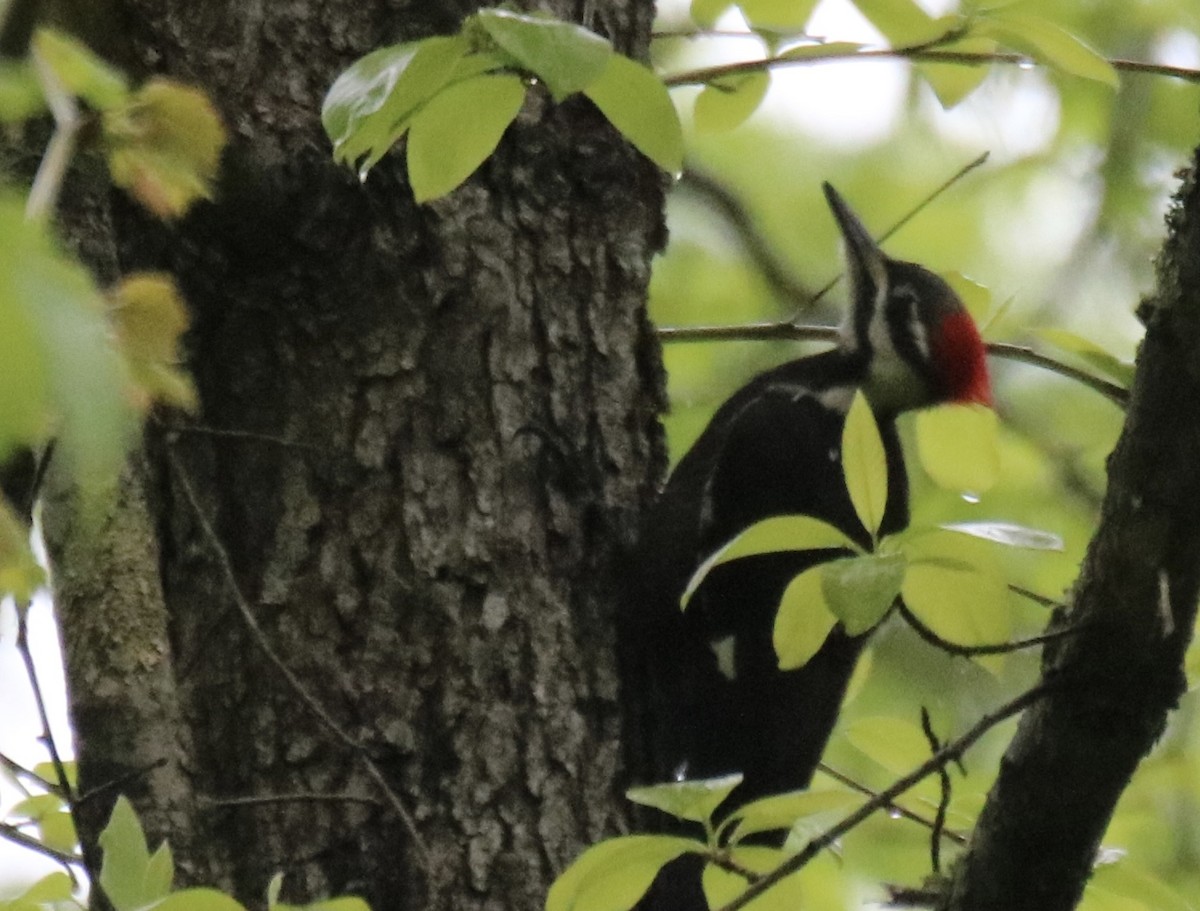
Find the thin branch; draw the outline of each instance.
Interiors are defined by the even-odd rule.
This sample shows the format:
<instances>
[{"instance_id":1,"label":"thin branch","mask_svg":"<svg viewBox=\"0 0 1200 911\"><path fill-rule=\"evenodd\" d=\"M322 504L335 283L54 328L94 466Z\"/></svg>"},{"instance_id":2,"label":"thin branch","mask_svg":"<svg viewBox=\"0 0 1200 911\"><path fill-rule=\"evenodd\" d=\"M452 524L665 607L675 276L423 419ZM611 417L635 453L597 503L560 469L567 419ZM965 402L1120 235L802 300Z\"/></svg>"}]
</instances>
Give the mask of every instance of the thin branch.
<instances>
[{"instance_id":1,"label":"thin branch","mask_svg":"<svg viewBox=\"0 0 1200 911\"><path fill-rule=\"evenodd\" d=\"M68 872L74 880L74 873L69 869L69 865L83 863L82 857L69 852L59 850L45 844L37 838L22 831L17 827L7 823L0 822L0 839L8 841L43 855L68 868Z\"/></svg>"},{"instance_id":2,"label":"thin branch","mask_svg":"<svg viewBox=\"0 0 1200 911\"><path fill-rule=\"evenodd\" d=\"M1037 593L1031 590L1015 584L1009 583L1008 590L1035 603L1043 607L1053 609L1062 610L1066 608L1065 604Z\"/></svg>"},{"instance_id":3,"label":"thin branch","mask_svg":"<svg viewBox=\"0 0 1200 911\"><path fill-rule=\"evenodd\" d=\"M762 874L753 871L736 862L725 851L716 851L707 857L707 860L716 866L738 876L748 883L752 884L762 878Z\"/></svg>"},{"instance_id":4,"label":"thin branch","mask_svg":"<svg viewBox=\"0 0 1200 911\"><path fill-rule=\"evenodd\" d=\"M42 728L41 740L49 753L55 772L58 787L65 802L71 804L74 796L66 770L52 733L49 717L28 639L28 613L31 604L27 601L16 605L18 621L18 631L16 645L21 656L34 698L35 705Z\"/></svg>"},{"instance_id":5,"label":"thin branch","mask_svg":"<svg viewBox=\"0 0 1200 911\"><path fill-rule=\"evenodd\" d=\"M47 781L41 776L0 752L0 766L4 767L12 776L13 782L26 796L30 796L31 792L26 786L22 779L28 779L36 784L40 788L56 794L57 790L53 783Z\"/></svg>"},{"instance_id":6,"label":"thin branch","mask_svg":"<svg viewBox=\"0 0 1200 911\"><path fill-rule=\"evenodd\" d=\"M900 614L905 621L923 641L954 656L965 657L1000 654L1005 654L1043 645L1077 634L1081 627L1073 626L1036 636L1000 643L995 643L969 646L951 642L943 638L922 622L903 602L899 601L897 606Z\"/></svg>"},{"instance_id":7,"label":"thin branch","mask_svg":"<svg viewBox=\"0 0 1200 911\"><path fill-rule=\"evenodd\" d=\"M952 783L947 768L943 764L937 771L940 787L940 797L930 835L930 851L931 869L937 875L941 870L941 834L945 826L947 812L951 796ZM922 705L920 714L922 730L934 754L941 749L942 745L932 727L932 722L928 709Z\"/></svg>"},{"instance_id":8,"label":"thin branch","mask_svg":"<svg viewBox=\"0 0 1200 911\"><path fill-rule=\"evenodd\" d=\"M725 905L720 911L738 911L786 877L800 870L824 850L876 812L889 806L899 796L950 762L956 761L985 734L1002 722L1018 714L1043 697L1062 681L1052 682L1043 681L983 717L965 733L940 749L927 760L821 834L807 843L803 849L749 887L739 896Z\"/></svg>"},{"instance_id":9,"label":"thin branch","mask_svg":"<svg viewBox=\"0 0 1200 911\"><path fill-rule=\"evenodd\" d=\"M74 153L75 144L83 121L75 98L62 84L58 76L34 47L30 52L33 68L55 122L55 128L41 161L26 203L25 219L32 221L45 221L55 207L59 192Z\"/></svg>"},{"instance_id":10,"label":"thin branch","mask_svg":"<svg viewBox=\"0 0 1200 911\"><path fill-rule=\"evenodd\" d=\"M78 796L72 805L77 808L113 790L120 789L126 784L148 775L151 772L166 765L167 761L164 757L140 768L136 768L96 786Z\"/></svg>"},{"instance_id":11,"label":"thin branch","mask_svg":"<svg viewBox=\"0 0 1200 911\"><path fill-rule=\"evenodd\" d=\"M199 498L186 472L173 452L168 451L168 459L174 474L221 569L237 609L259 650L284 678L288 685L308 709L333 736L355 752L369 775L379 786L388 803L397 814L408 831L418 852L423 868L428 875L432 873L432 860L412 816L363 746L341 727L275 651L239 586L231 559L200 504Z\"/></svg>"},{"instance_id":12,"label":"thin branch","mask_svg":"<svg viewBox=\"0 0 1200 911\"><path fill-rule=\"evenodd\" d=\"M837 342L840 331L834 327L802 325L787 321L729 325L710 325L679 327L660 327L656 332L663 343L684 342L750 341L820 341ZM1101 394L1120 407L1126 407L1129 394L1123 387L1042 354L1029 347L1005 342L988 342L986 346L988 353L994 356L1035 366L1077 382Z\"/></svg>"},{"instance_id":13,"label":"thin branch","mask_svg":"<svg viewBox=\"0 0 1200 911\"><path fill-rule=\"evenodd\" d=\"M967 53L926 48L851 50L818 56L772 57L695 69L666 76L663 81L669 87L709 83L715 80L783 67L856 59L905 59L919 61L976 66L995 64L1026 66L1037 62L1026 55L1014 53ZM1181 67L1116 58L1107 60L1117 71L1160 75L1200 84L1200 71Z\"/></svg>"},{"instance_id":14,"label":"thin branch","mask_svg":"<svg viewBox=\"0 0 1200 911\"><path fill-rule=\"evenodd\" d=\"M842 773L821 761L817 767L822 773L857 792L871 798L877 798L878 792L862 784L849 776ZM936 822L898 803L887 803L884 808L889 814L893 814L932 830ZM962 833L943 827L938 834L942 838L952 841L962 846L967 843L967 837Z\"/></svg>"}]
</instances>

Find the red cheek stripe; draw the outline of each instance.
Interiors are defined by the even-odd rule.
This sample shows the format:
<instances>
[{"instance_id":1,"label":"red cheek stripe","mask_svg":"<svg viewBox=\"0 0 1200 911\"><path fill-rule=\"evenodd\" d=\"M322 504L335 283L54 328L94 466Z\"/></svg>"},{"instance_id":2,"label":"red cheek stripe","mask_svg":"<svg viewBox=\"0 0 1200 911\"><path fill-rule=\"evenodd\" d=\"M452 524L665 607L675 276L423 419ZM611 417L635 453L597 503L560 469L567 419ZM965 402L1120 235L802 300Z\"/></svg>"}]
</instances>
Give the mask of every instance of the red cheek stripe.
<instances>
[{"instance_id":1,"label":"red cheek stripe","mask_svg":"<svg viewBox=\"0 0 1200 911\"><path fill-rule=\"evenodd\" d=\"M985 355L986 351L974 322L966 311L958 311L950 314L943 319L939 327L935 344L935 363L939 365L948 400L960 404L976 403L988 406L993 405Z\"/></svg>"}]
</instances>

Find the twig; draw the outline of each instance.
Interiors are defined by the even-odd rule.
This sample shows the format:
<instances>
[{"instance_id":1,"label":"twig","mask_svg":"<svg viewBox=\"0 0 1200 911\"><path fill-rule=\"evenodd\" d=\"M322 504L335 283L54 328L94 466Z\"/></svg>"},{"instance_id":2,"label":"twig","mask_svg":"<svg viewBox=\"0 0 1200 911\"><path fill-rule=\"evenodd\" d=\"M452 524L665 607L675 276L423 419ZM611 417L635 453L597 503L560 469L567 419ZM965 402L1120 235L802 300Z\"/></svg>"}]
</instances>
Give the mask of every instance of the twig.
<instances>
[{"instance_id":1,"label":"twig","mask_svg":"<svg viewBox=\"0 0 1200 911\"><path fill-rule=\"evenodd\" d=\"M706 858L716 866L738 876L750 884L754 883L764 875L751 870L734 861L725 851L715 851Z\"/></svg>"},{"instance_id":2,"label":"twig","mask_svg":"<svg viewBox=\"0 0 1200 911\"><path fill-rule=\"evenodd\" d=\"M62 798L68 805L72 804L74 795L66 770L52 733L48 712L40 685L28 639L28 612L31 604L27 601L16 605L18 621L18 631L16 645L21 656L34 698L35 705L43 732L40 738L46 747L52 762Z\"/></svg>"},{"instance_id":3,"label":"twig","mask_svg":"<svg viewBox=\"0 0 1200 911\"><path fill-rule=\"evenodd\" d=\"M947 811L951 796L951 780L945 765L937 769L940 787L940 796L931 830L930 858L932 871L936 874L941 872L941 834L945 825ZM932 728L932 722L927 707L921 706L921 725L932 752L936 754L941 749L942 745Z\"/></svg>"},{"instance_id":4,"label":"twig","mask_svg":"<svg viewBox=\"0 0 1200 911\"><path fill-rule=\"evenodd\" d=\"M58 791L53 783L47 781L41 776L0 752L0 763L12 776L12 781L26 796L30 796L31 792L24 783L23 778L29 779L37 784L40 789L44 789L54 793Z\"/></svg>"},{"instance_id":5,"label":"twig","mask_svg":"<svg viewBox=\"0 0 1200 911\"><path fill-rule=\"evenodd\" d=\"M939 749L935 754L911 772L902 777L817 837L807 843L804 848L747 888L742 894L725 905L720 911L738 911L786 877L798 871L843 835L860 824L878 810L886 808L900 795L949 762L956 760L985 734L1000 723L1017 714L1044 696L1062 681L1043 681L984 716L963 735Z\"/></svg>"},{"instance_id":6,"label":"twig","mask_svg":"<svg viewBox=\"0 0 1200 911\"><path fill-rule=\"evenodd\" d=\"M877 796L877 792L835 769L823 762L819 762L817 767L822 773L863 795L873 798ZM890 803L884 807L890 814L894 814L932 830L934 826L934 821L900 804ZM939 834L941 838L949 840L961 845L967 844L967 837L961 833L953 830L942 828Z\"/></svg>"},{"instance_id":7,"label":"twig","mask_svg":"<svg viewBox=\"0 0 1200 911\"><path fill-rule=\"evenodd\" d=\"M1031 590L1015 584L1009 583L1008 588L1010 591L1035 603L1043 607L1060 610L1065 609L1066 605L1060 602L1037 593Z\"/></svg>"},{"instance_id":8,"label":"twig","mask_svg":"<svg viewBox=\"0 0 1200 911\"><path fill-rule=\"evenodd\" d=\"M74 881L74 873L70 869L70 864L81 864L84 859L80 856L48 846L37 838L22 831L17 827L7 823L0 822L0 839L6 840L43 855L68 868L68 873Z\"/></svg>"},{"instance_id":9,"label":"twig","mask_svg":"<svg viewBox=\"0 0 1200 911\"><path fill-rule=\"evenodd\" d=\"M288 685L308 709L333 736L355 752L370 777L376 782L391 808L395 811L412 838L426 874L432 874L432 860L412 816L363 746L347 733L310 692L276 652L254 614L237 581L236 574L228 553L202 508L198 496L185 471L174 453L168 450L168 460L179 484L193 511L203 534L218 561L236 607L260 651L284 678Z\"/></svg>"},{"instance_id":10,"label":"twig","mask_svg":"<svg viewBox=\"0 0 1200 911\"><path fill-rule=\"evenodd\" d=\"M659 328L656 333L664 343L681 342L755 341L822 341L837 342L840 331L834 327L802 325L787 321L728 325L711 325ZM1027 346L1001 342L987 342L986 347L990 355L1036 366L1077 382L1099 393L1123 409L1127 404L1129 392L1122 387L1038 352Z\"/></svg>"},{"instance_id":11,"label":"twig","mask_svg":"<svg viewBox=\"0 0 1200 911\"><path fill-rule=\"evenodd\" d=\"M1025 55L1016 53L970 53L931 49L902 49L850 50L840 53L808 57L800 56L793 57L781 56L701 68L666 76L663 81L669 87L709 83L719 79L752 73L779 67L796 66L851 59L902 59L976 66L994 64L1025 66L1038 62ZM1181 67L1111 57L1107 62L1118 71L1166 76L1193 83L1200 83L1200 71Z\"/></svg>"},{"instance_id":12,"label":"twig","mask_svg":"<svg viewBox=\"0 0 1200 911\"><path fill-rule=\"evenodd\" d=\"M151 772L166 765L167 761L164 757L142 767L133 769L121 775L100 784L83 793L76 798L73 805L76 809L112 790L118 789L130 782L147 775Z\"/></svg>"},{"instance_id":13,"label":"twig","mask_svg":"<svg viewBox=\"0 0 1200 911\"><path fill-rule=\"evenodd\" d=\"M55 128L40 163L27 200L25 215L28 221L45 221L53 210L73 154L76 141L82 122L77 103L74 97L62 84L57 75L34 47L30 55L35 73L55 122Z\"/></svg>"},{"instance_id":14,"label":"twig","mask_svg":"<svg viewBox=\"0 0 1200 911\"><path fill-rule=\"evenodd\" d=\"M1076 634L1080 627L1074 626L1036 636L1000 643L993 643L969 646L951 642L943 638L921 621L903 602L899 601L897 606L900 614L906 622L922 640L933 646L954 656L965 657L1000 654L1005 654L1043 645Z\"/></svg>"}]
</instances>

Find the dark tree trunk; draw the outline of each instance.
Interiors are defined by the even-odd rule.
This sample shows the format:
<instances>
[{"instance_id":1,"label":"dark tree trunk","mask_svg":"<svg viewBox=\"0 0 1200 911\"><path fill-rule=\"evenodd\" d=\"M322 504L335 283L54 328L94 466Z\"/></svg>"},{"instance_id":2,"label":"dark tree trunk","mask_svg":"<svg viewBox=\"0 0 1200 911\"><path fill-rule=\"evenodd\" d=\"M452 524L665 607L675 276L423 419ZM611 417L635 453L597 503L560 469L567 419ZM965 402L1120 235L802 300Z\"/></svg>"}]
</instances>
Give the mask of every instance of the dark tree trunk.
<instances>
[{"instance_id":1,"label":"dark tree trunk","mask_svg":"<svg viewBox=\"0 0 1200 911\"><path fill-rule=\"evenodd\" d=\"M383 162L364 185L334 165L317 119L323 92L344 65L375 46L455 29L468 5L327 3L130 2L123 13L130 60L211 91L231 133L218 199L169 229L115 199L106 236L120 269L167 268L178 277L195 317L188 344L204 407L194 422L171 414L151 423L99 537L72 523L68 496L51 496L47 509L83 790L116 784L80 807L81 834L90 851L118 790L132 795L153 840L170 838L186 882L213 884L257 903L274 872L284 871L287 901L355 891L379 908L539 908L548 882L582 847L621 826L619 722L613 648L614 568L662 469L659 356L643 310L651 256L663 243L660 176L583 101L531 100L491 161L452 196L428 206L414 205L397 155ZM652 7L638 0L599 3L592 26L634 55L645 50Z\"/></svg>"},{"instance_id":2,"label":"dark tree trunk","mask_svg":"<svg viewBox=\"0 0 1200 911\"><path fill-rule=\"evenodd\" d=\"M1168 714L1186 689L1182 660L1193 633L1200 582L1200 410L1200 198L1198 149L1169 221L1170 233L1159 261L1156 293L1139 312L1147 326L1124 430L1108 464L1109 483L1099 528L1091 543L1075 589L1073 609L1060 622L1078 631L1044 656L1043 673L1051 692L1023 716L967 851L958 866L946 907L955 911L1066 911L1078 903L1115 806L1138 764L1164 730Z\"/></svg>"}]
</instances>

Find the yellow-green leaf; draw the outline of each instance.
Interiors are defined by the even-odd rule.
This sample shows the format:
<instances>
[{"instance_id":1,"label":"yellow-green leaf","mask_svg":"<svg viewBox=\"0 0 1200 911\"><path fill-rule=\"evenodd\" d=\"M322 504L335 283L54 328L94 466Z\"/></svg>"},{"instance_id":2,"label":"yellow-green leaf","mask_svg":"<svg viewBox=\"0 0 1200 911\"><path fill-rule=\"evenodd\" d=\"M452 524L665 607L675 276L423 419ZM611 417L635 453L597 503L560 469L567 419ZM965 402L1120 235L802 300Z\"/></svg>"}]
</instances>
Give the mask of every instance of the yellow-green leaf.
<instances>
[{"instance_id":1,"label":"yellow-green leaf","mask_svg":"<svg viewBox=\"0 0 1200 911\"><path fill-rule=\"evenodd\" d=\"M991 308L992 298L990 289L957 271L941 272L941 276L958 296L972 318L977 324L982 323Z\"/></svg>"},{"instance_id":2,"label":"yellow-green leaf","mask_svg":"<svg viewBox=\"0 0 1200 911\"><path fill-rule=\"evenodd\" d=\"M815 43L798 45L781 52L777 57L782 60L807 59L816 60L829 57L848 57L853 55L863 47L861 43L843 42L837 42Z\"/></svg>"},{"instance_id":3,"label":"yellow-green leaf","mask_svg":"<svg viewBox=\"0 0 1200 911\"><path fill-rule=\"evenodd\" d=\"M910 561L901 591L906 606L921 622L944 640L962 646L1001 644L1011 636L1012 620L1007 587L1002 578L966 564L953 557Z\"/></svg>"},{"instance_id":4,"label":"yellow-green leaf","mask_svg":"<svg viewBox=\"0 0 1200 911\"><path fill-rule=\"evenodd\" d=\"M990 67L985 63L970 65L963 63L938 63L925 60L917 63L916 70L931 87L944 109L950 110L971 94L987 77ZM996 51L996 40L987 38L969 37L955 42L938 46L937 50L952 53L991 55ZM976 321L981 317L968 307Z\"/></svg>"},{"instance_id":5,"label":"yellow-green leaf","mask_svg":"<svg viewBox=\"0 0 1200 911\"><path fill-rule=\"evenodd\" d=\"M692 0L690 7L690 14L694 22L702 29L711 29L723 13L733 5L733 0Z\"/></svg>"},{"instance_id":6,"label":"yellow-green leaf","mask_svg":"<svg viewBox=\"0 0 1200 911\"><path fill-rule=\"evenodd\" d=\"M709 779L678 781L628 789L625 796L633 802L661 810L680 819L703 823L707 821L715 810L742 781L742 774L732 774Z\"/></svg>"},{"instance_id":7,"label":"yellow-green leaf","mask_svg":"<svg viewBox=\"0 0 1200 911\"><path fill-rule=\"evenodd\" d=\"M715 567L735 559L762 554L795 551L838 549L860 551L859 546L837 528L819 519L803 515L788 515L769 518L755 523L720 548L699 566L689 581L681 598L681 606L685 608L699 586Z\"/></svg>"},{"instance_id":8,"label":"yellow-green leaf","mask_svg":"<svg viewBox=\"0 0 1200 911\"><path fill-rule=\"evenodd\" d=\"M38 826L42 842L50 848L63 852L71 852L77 849L78 839L73 819L70 813L66 810L46 816L39 820Z\"/></svg>"},{"instance_id":9,"label":"yellow-green leaf","mask_svg":"<svg viewBox=\"0 0 1200 911\"><path fill-rule=\"evenodd\" d=\"M425 202L447 194L464 182L492 153L519 111L525 95L525 88L520 78L514 75L485 75L455 83L435 95L413 118L407 148L408 173L414 196L418 202Z\"/></svg>"},{"instance_id":10,"label":"yellow-green leaf","mask_svg":"<svg viewBox=\"0 0 1200 911\"><path fill-rule=\"evenodd\" d=\"M630 835L607 840L588 849L558 877L549 890L544 911L626 911L640 899L663 865L688 852L701 853L707 848L704 844L690 839L655 835Z\"/></svg>"},{"instance_id":11,"label":"yellow-green leaf","mask_svg":"<svg viewBox=\"0 0 1200 911\"><path fill-rule=\"evenodd\" d=\"M1104 374L1125 388L1129 388L1132 384L1135 366L1132 362L1121 358L1082 336L1062 329L1048 327L1035 330L1035 334L1059 349L1076 355L1092 368Z\"/></svg>"},{"instance_id":12,"label":"yellow-green leaf","mask_svg":"<svg viewBox=\"0 0 1200 911\"><path fill-rule=\"evenodd\" d=\"M929 742L920 727L908 720L890 716L873 716L855 720L846 727L846 736L850 743L889 772L897 775L907 773L930 757L932 751Z\"/></svg>"},{"instance_id":13,"label":"yellow-green leaf","mask_svg":"<svg viewBox=\"0 0 1200 911\"><path fill-rule=\"evenodd\" d=\"M137 403L144 409L156 401L193 411L198 407L196 392L189 375L179 367L182 358L179 351L180 339L189 326L188 313L172 278L164 273L134 273L109 292L109 316L119 344L129 364L131 375L138 388Z\"/></svg>"},{"instance_id":14,"label":"yellow-green leaf","mask_svg":"<svg viewBox=\"0 0 1200 911\"><path fill-rule=\"evenodd\" d=\"M993 37L1008 46L1029 54L1035 59L1063 72L1098 82L1113 88L1119 87L1119 77L1112 65L1099 53L1055 23L1038 15L1007 7L992 12L979 20L974 30L976 35Z\"/></svg>"},{"instance_id":15,"label":"yellow-green leaf","mask_svg":"<svg viewBox=\"0 0 1200 911\"><path fill-rule=\"evenodd\" d=\"M821 565L822 592L828 609L841 621L849 635L861 635L876 626L888 612L898 594L905 575L906 561L903 553L892 552L869 554L831 561Z\"/></svg>"},{"instance_id":16,"label":"yellow-green leaf","mask_svg":"<svg viewBox=\"0 0 1200 911\"><path fill-rule=\"evenodd\" d=\"M998 440L998 418L992 409L976 404L967 405L951 404L921 411L915 416L919 459L925 471L940 487L958 492L978 494L990 489L998 478L1000 470L1000 455Z\"/></svg>"},{"instance_id":17,"label":"yellow-green leaf","mask_svg":"<svg viewBox=\"0 0 1200 911\"><path fill-rule=\"evenodd\" d=\"M123 73L97 56L76 38L53 29L40 28L32 39L33 50L49 67L69 92L81 98L97 110L104 111L127 102L129 98L129 85Z\"/></svg>"},{"instance_id":18,"label":"yellow-green leaf","mask_svg":"<svg viewBox=\"0 0 1200 911\"><path fill-rule=\"evenodd\" d=\"M47 875L38 880L25 891L21 897L38 904L71 900L73 893L73 887L71 877L66 872L55 872Z\"/></svg>"},{"instance_id":19,"label":"yellow-green leaf","mask_svg":"<svg viewBox=\"0 0 1200 911\"><path fill-rule=\"evenodd\" d=\"M605 116L639 151L672 176L677 176L682 171L683 149L682 133L677 112L664 84L654 72L643 65L622 55L613 53L602 76L583 91Z\"/></svg>"},{"instance_id":20,"label":"yellow-green leaf","mask_svg":"<svg viewBox=\"0 0 1200 911\"><path fill-rule=\"evenodd\" d=\"M739 5L747 21L752 28L783 32L793 32L803 30L817 4L817 0L740 0Z\"/></svg>"},{"instance_id":21,"label":"yellow-green leaf","mask_svg":"<svg viewBox=\"0 0 1200 911\"><path fill-rule=\"evenodd\" d=\"M109 110L104 117L104 134L109 150L109 167L114 182L127 190L153 213L164 219L180 217L197 199L210 199L226 137L224 128L208 96L201 91L163 78L154 78L135 93L126 104Z\"/></svg>"},{"instance_id":22,"label":"yellow-green leaf","mask_svg":"<svg viewBox=\"0 0 1200 911\"><path fill-rule=\"evenodd\" d=\"M847 415L842 436L842 462L845 481L855 512L865 528L873 537L878 531L886 508L888 483L886 457L881 437L873 413L865 396L860 390L855 396Z\"/></svg>"},{"instance_id":23,"label":"yellow-green leaf","mask_svg":"<svg viewBox=\"0 0 1200 911\"><path fill-rule=\"evenodd\" d=\"M536 75L545 82L555 100L560 101L573 93L581 91L602 75L612 53L611 45L606 39L575 23L497 8L481 10L475 17L488 35L524 69Z\"/></svg>"},{"instance_id":24,"label":"yellow-green leaf","mask_svg":"<svg viewBox=\"0 0 1200 911\"><path fill-rule=\"evenodd\" d=\"M781 600L773 628L773 643L781 670L793 670L804 666L820 648L837 621L826 603L822 586L822 566L818 565L807 570L794 578L786 588Z\"/></svg>"},{"instance_id":25,"label":"yellow-green leaf","mask_svg":"<svg viewBox=\"0 0 1200 911\"><path fill-rule=\"evenodd\" d=\"M791 874L746 905L747 911L794 911L812 906L810 889L800 876ZM705 866L702 878L702 886L709 909L721 909L746 891L748 884L744 876L729 871L712 862ZM759 846L739 846L732 849L730 859L741 868L760 874L766 874L780 865L790 855L782 849Z\"/></svg>"},{"instance_id":26,"label":"yellow-green leaf","mask_svg":"<svg viewBox=\"0 0 1200 911\"><path fill-rule=\"evenodd\" d=\"M229 895L211 888L191 888L172 893L153 906L153 911L245 911L244 906Z\"/></svg>"},{"instance_id":27,"label":"yellow-green leaf","mask_svg":"<svg viewBox=\"0 0 1200 911\"><path fill-rule=\"evenodd\" d=\"M28 59L16 60L0 59L0 122L13 123L23 121L39 114L46 110L46 102L40 85Z\"/></svg>"},{"instance_id":28,"label":"yellow-green leaf","mask_svg":"<svg viewBox=\"0 0 1200 911\"><path fill-rule=\"evenodd\" d=\"M893 47L911 47L926 44L944 35L960 24L957 16L945 16L935 19L930 16L913 0L853 0L855 6L885 37Z\"/></svg>"},{"instance_id":29,"label":"yellow-green leaf","mask_svg":"<svg viewBox=\"0 0 1200 911\"><path fill-rule=\"evenodd\" d=\"M726 131L737 127L753 114L764 98L770 83L769 71L759 71L738 76L726 77L706 86L696 98L694 112L695 126L698 132L705 133Z\"/></svg>"},{"instance_id":30,"label":"yellow-green leaf","mask_svg":"<svg viewBox=\"0 0 1200 911\"><path fill-rule=\"evenodd\" d=\"M790 828L800 819L846 811L864 801L863 796L844 789L809 790L805 789L761 798L739 808L722 824L721 830L731 830L730 841L735 843L758 833Z\"/></svg>"}]
</instances>

